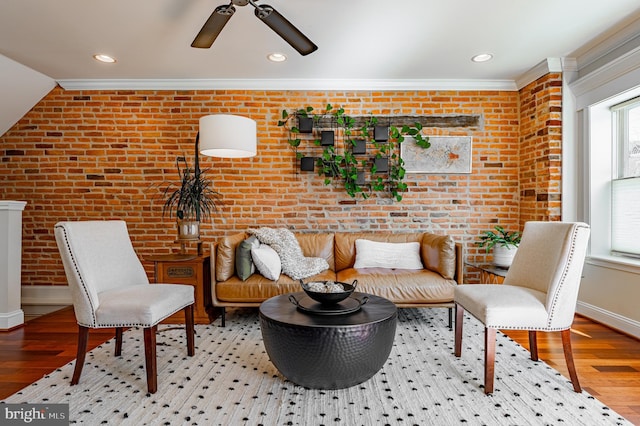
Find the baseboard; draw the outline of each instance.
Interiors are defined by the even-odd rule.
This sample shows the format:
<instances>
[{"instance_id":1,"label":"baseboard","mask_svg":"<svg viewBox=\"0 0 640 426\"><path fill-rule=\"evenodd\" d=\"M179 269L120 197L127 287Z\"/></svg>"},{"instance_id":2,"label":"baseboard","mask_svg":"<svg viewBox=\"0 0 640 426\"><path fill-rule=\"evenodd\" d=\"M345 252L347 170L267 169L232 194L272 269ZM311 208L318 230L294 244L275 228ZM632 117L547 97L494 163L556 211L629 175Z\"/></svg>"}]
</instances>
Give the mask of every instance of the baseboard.
<instances>
[{"instance_id":1,"label":"baseboard","mask_svg":"<svg viewBox=\"0 0 640 426\"><path fill-rule=\"evenodd\" d=\"M20 309L15 311L7 313L0 313L0 330L5 331L10 330L22 325L24 323L25 317L23 310Z\"/></svg>"},{"instance_id":2,"label":"baseboard","mask_svg":"<svg viewBox=\"0 0 640 426\"><path fill-rule=\"evenodd\" d=\"M57 310L72 305L72 301L70 291L68 286L23 286L21 289L21 305L26 321Z\"/></svg>"},{"instance_id":3,"label":"baseboard","mask_svg":"<svg viewBox=\"0 0 640 426\"><path fill-rule=\"evenodd\" d=\"M629 335L634 337L640 340L640 322L627 318L613 312L608 311L593 305L579 301L576 308L576 312L586 317Z\"/></svg>"}]
</instances>

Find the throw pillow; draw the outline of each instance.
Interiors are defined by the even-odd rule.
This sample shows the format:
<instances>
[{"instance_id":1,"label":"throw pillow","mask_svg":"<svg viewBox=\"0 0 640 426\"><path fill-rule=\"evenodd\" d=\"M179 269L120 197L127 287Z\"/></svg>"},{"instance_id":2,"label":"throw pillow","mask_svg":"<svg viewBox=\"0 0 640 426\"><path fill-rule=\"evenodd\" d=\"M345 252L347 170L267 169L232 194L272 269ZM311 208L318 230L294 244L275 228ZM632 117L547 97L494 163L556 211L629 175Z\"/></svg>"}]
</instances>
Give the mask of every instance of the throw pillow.
<instances>
[{"instance_id":1,"label":"throw pillow","mask_svg":"<svg viewBox=\"0 0 640 426\"><path fill-rule=\"evenodd\" d=\"M324 258L310 257L305 257L299 244L294 234L289 230L285 228L270 228L264 227L254 230L250 230L247 232L254 234L263 244L267 244L277 252L281 260L282 268L282 272L296 280L306 278L317 274L328 269L329 265Z\"/></svg>"},{"instance_id":2,"label":"throw pillow","mask_svg":"<svg viewBox=\"0 0 640 426\"><path fill-rule=\"evenodd\" d=\"M278 281L281 271L281 262L279 257L275 250L266 244L262 244L251 249L251 254L253 262L260 273L262 275L266 278L274 281Z\"/></svg>"},{"instance_id":3,"label":"throw pillow","mask_svg":"<svg viewBox=\"0 0 640 426\"><path fill-rule=\"evenodd\" d=\"M251 236L239 244L236 249L235 262L235 268L237 276L243 281L244 281L255 272L255 265L253 262L251 254L251 250L254 246L257 247L260 243L255 236Z\"/></svg>"},{"instance_id":4,"label":"throw pillow","mask_svg":"<svg viewBox=\"0 0 640 426\"><path fill-rule=\"evenodd\" d=\"M452 238L448 236L425 233L422 240L422 258L427 269L440 273L445 279L454 279L456 264L455 244Z\"/></svg>"},{"instance_id":5,"label":"throw pillow","mask_svg":"<svg viewBox=\"0 0 640 426\"><path fill-rule=\"evenodd\" d=\"M362 239L355 240L356 250L356 258L354 268L368 268L370 267L400 269L424 269L420 257L420 243L416 242L400 243L391 243L379 242Z\"/></svg>"}]
</instances>

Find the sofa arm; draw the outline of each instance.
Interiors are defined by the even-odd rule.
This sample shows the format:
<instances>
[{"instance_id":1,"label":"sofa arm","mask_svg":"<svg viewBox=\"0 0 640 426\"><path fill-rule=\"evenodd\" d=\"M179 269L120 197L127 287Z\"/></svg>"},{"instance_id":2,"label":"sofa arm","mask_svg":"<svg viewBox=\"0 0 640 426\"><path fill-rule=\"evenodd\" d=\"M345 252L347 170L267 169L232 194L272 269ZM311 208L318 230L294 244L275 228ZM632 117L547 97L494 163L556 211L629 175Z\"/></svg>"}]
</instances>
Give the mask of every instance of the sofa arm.
<instances>
[{"instance_id":1,"label":"sofa arm","mask_svg":"<svg viewBox=\"0 0 640 426\"><path fill-rule=\"evenodd\" d=\"M463 266L463 247L461 243L455 243L455 257L456 255L455 264L455 269L454 280L459 284L463 284L464 279L463 274L464 269Z\"/></svg>"}]
</instances>

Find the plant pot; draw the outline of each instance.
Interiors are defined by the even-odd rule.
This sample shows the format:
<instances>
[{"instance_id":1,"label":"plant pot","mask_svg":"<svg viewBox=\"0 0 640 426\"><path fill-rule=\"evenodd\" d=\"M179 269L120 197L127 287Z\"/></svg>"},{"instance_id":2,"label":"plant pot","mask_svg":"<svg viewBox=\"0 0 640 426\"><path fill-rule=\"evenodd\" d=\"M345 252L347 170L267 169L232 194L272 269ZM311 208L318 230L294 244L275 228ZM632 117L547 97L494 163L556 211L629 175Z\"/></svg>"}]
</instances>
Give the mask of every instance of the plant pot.
<instances>
[{"instance_id":1,"label":"plant pot","mask_svg":"<svg viewBox=\"0 0 640 426\"><path fill-rule=\"evenodd\" d=\"M375 158L374 160L374 164L376 172L377 173L388 173L389 169L389 162L387 157L383 157L379 158Z\"/></svg>"},{"instance_id":2,"label":"plant pot","mask_svg":"<svg viewBox=\"0 0 640 426\"><path fill-rule=\"evenodd\" d=\"M378 142L383 142L388 140L389 134L389 127L387 126L375 126L374 129L374 140Z\"/></svg>"},{"instance_id":3,"label":"plant pot","mask_svg":"<svg viewBox=\"0 0 640 426\"><path fill-rule=\"evenodd\" d=\"M313 118L311 117L298 116L298 129L300 133L311 133L313 129Z\"/></svg>"},{"instance_id":4,"label":"plant pot","mask_svg":"<svg viewBox=\"0 0 640 426\"><path fill-rule=\"evenodd\" d=\"M365 172L363 171L358 171L357 174L356 181L355 183L360 186L365 185Z\"/></svg>"},{"instance_id":5,"label":"plant pot","mask_svg":"<svg viewBox=\"0 0 640 426\"><path fill-rule=\"evenodd\" d=\"M195 241L199 240L199 221L183 220L177 220L178 240L183 241Z\"/></svg>"},{"instance_id":6,"label":"plant pot","mask_svg":"<svg viewBox=\"0 0 640 426\"><path fill-rule=\"evenodd\" d=\"M355 145L352 146L352 153L355 154L365 154L366 152L366 140L362 139L356 139L358 140L354 140Z\"/></svg>"},{"instance_id":7,"label":"plant pot","mask_svg":"<svg viewBox=\"0 0 640 426\"><path fill-rule=\"evenodd\" d=\"M315 158L313 157L302 157L300 160L300 170L303 171L314 171L315 162Z\"/></svg>"},{"instance_id":8,"label":"plant pot","mask_svg":"<svg viewBox=\"0 0 640 426\"><path fill-rule=\"evenodd\" d=\"M512 262L517 250L517 247L512 245L503 246L499 245L495 245L493 248L493 264L498 267L503 268L508 268L511 266Z\"/></svg>"},{"instance_id":9,"label":"plant pot","mask_svg":"<svg viewBox=\"0 0 640 426\"><path fill-rule=\"evenodd\" d=\"M330 130L332 131L322 131L321 134L321 146L333 146L334 144L334 131Z\"/></svg>"}]
</instances>

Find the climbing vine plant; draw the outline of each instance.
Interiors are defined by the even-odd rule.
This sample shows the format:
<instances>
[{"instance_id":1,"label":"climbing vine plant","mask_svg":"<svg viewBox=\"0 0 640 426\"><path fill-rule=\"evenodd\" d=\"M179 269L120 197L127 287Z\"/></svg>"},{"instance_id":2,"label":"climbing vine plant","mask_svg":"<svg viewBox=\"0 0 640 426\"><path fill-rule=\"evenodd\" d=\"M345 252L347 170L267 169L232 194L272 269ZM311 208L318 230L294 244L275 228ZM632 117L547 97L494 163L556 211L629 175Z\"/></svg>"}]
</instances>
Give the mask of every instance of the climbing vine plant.
<instances>
[{"instance_id":1,"label":"climbing vine plant","mask_svg":"<svg viewBox=\"0 0 640 426\"><path fill-rule=\"evenodd\" d=\"M400 155L400 145L408 135L415 140L417 146L426 149L430 147L429 138L422 134L422 125L417 122L413 125L393 126L384 129L388 137L378 141L374 136L374 130L379 124L379 119L371 115L359 124L354 117L347 115L342 107L336 107L328 103L324 109L316 114L313 107L309 106L291 111L283 110L277 124L287 130L289 135L287 142L295 152L296 162L305 156L298 150L305 139L314 145L322 148L320 155L314 157L319 176L323 176L325 185L342 185L349 196L366 199L376 192L388 192L395 201L401 201L408 185L404 182L406 173L403 160ZM311 138L303 138L302 124L308 125L309 121L313 128L327 128L327 122L342 143L324 144L317 130L311 134ZM359 143L373 148L373 156L366 157L354 154L354 147ZM371 179L367 183L364 179L367 171ZM308 126L303 132L309 132Z\"/></svg>"}]
</instances>

